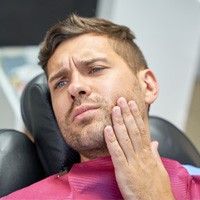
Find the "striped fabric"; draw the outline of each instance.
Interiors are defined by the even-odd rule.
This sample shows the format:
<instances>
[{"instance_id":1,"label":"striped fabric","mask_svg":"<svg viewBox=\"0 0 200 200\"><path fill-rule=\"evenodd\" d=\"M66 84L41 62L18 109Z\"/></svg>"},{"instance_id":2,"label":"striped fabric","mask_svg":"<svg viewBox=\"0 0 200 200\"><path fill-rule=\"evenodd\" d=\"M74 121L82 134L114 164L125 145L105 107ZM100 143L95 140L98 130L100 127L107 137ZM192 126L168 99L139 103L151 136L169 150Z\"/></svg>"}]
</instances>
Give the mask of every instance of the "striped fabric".
<instances>
[{"instance_id":1,"label":"striped fabric","mask_svg":"<svg viewBox=\"0 0 200 200\"><path fill-rule=\"evenodd\" d=\"M1 198L1 200L65 200L69 199L86 200L115 200L122 199L121 195L116 182L112 162L110 157L103 157L105 158L100 158L78 164L74 164L70 172L60 177L56 175L51 176L41 181L30 186L13 193L5 197ZM163 163L170 177L171 184L172 188L176 200L200 200L200 176L191 176L183 166L177 162L166 158L162 158Z\"/></svg>"}]
</instances>

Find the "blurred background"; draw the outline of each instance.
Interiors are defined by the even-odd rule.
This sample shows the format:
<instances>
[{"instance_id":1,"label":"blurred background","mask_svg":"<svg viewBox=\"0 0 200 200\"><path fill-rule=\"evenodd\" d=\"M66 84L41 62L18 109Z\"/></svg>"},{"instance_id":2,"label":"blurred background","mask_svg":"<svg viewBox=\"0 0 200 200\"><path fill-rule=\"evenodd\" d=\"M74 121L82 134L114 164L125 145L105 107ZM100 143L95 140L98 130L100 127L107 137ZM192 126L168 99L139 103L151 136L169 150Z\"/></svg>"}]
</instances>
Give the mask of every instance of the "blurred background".
<instances>
[{"instance_id":1,"label":"blurred background","mask_svg":"<svg viewBox=\"0 0 200 200\"><path fill-rule=\"evenodd\" d=\"M20 95L28 81L38 74L42 72L40 68L37 64L37 57L40 43L49 27L66 17L69 13L73 12L83 16L91 17L95 16L107 19L116 23L129 26L136 36L136 43L139 45L145 56L149 66L154 72L157 77L160 84L160 93L158 99L151 108L150 114L165 118L187 134L200 152L200 139L199 135L200 129L200 0L155 0L151 1L145 0L63 0L56 1L52 0L1 0L0 3L0 128L12 128L20 131L24 131L24 125L21 118L20 107Z\"/></svg>"}]
</instances>

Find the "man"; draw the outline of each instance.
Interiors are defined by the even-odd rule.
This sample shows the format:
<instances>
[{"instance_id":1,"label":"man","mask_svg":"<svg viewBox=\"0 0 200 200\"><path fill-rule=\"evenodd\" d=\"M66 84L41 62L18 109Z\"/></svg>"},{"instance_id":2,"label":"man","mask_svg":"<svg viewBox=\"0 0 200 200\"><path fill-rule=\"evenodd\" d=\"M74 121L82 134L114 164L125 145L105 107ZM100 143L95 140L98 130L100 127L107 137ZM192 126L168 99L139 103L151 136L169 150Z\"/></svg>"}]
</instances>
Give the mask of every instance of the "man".
<instances>
[{"instance_id":1,"label":"man","mask_svg":"<svg viewBox=\"0 0 200 200\"><path fill-rule=\"evenodd\" d=\"M140 50L133 40L134 36L127 27L117 25L105 20L92 18L82 18L72 14L65 20L52 27L46 35L39 54L40 64L47 75L51 96L53 109L60 129L64 138L69 145L80 153L81 163L73 166L69 173L58 178L55 175L16 192L2 199L126 199L143 200L150 199L154 200L189 199L200 199L200 193L199 178L190 176L184 168L177 162L167 159L161 160L157 150L159 144L150 140L148 121L148 114L149 106L156 100L158 93L158 83L152 71L148 68L145 60Z\"/></svg>"}]
</instances>

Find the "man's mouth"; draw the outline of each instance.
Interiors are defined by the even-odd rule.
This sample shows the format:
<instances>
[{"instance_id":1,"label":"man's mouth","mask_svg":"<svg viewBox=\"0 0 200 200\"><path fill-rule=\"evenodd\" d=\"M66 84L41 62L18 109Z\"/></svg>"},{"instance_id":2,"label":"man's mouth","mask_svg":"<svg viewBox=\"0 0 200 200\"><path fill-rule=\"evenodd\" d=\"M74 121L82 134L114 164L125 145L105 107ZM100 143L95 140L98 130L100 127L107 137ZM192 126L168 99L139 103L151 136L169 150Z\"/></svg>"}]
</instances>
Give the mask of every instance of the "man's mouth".
<instances>
[{"instance_id":1,"label":"man's mouth","mask_svg":"<svg viewBox=\"0 0 200 200\"><path fill-rule=\"evenodd\" d=\"M74 121L75 119L87 117L85 116L88 114L90 113L88 112L98 109L98 106L96 105L82 105L77 107L76 107L72 113L72 120Z\"/></svg>"}]
</instances>

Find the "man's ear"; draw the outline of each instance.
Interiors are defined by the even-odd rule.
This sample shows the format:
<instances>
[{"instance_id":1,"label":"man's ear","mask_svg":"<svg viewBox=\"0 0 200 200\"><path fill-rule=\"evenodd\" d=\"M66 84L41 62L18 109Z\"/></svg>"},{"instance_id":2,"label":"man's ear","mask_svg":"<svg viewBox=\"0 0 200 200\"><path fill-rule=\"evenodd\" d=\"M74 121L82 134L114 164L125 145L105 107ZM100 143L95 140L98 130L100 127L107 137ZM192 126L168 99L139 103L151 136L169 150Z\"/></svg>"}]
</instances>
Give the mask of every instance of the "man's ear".
<instances>
[{"instance_id":1,"label":"man's ear","mask_svg":"<svg viewBox=\"0 0 200 200\"><path fill-rule=\"evenodd\" d=\"M140 82L140 83L144 96L145 103L149 104L149 105L153 103L156 99L158 95L159 90L158 83L158 82L155 76L151 70L147 69L146 69L138 72L137 76Z\"/></svg>"}]
</instances>

